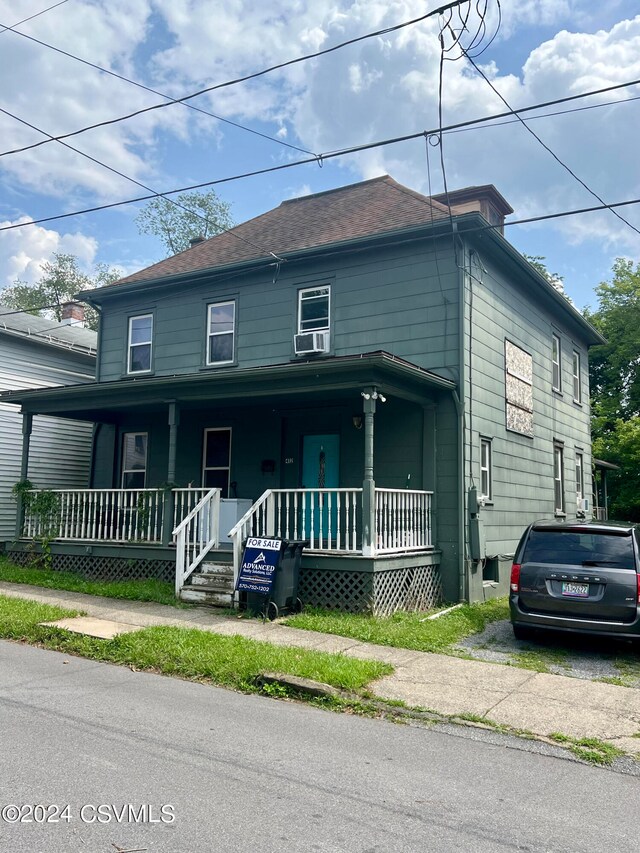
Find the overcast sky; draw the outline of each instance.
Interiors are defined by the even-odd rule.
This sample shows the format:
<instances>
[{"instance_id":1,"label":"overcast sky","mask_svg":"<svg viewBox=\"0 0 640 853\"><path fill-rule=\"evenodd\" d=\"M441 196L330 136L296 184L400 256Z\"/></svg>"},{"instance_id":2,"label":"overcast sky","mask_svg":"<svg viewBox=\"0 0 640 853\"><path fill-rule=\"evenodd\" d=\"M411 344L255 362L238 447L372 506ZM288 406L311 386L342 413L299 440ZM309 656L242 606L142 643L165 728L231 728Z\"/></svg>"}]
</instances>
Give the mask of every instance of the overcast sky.
<instances>
[{"instance_id":1,"label":"overcast sky","mask_svg":"<svg viewBox=\"0 0 640 853\"><path fill-rule=\"evenodd\" d=\"M241 174L356 145L438 127L439 21L435 18L189 101L201 111L176 104L70 138L68 144L128 177L123 177L54 141L13 155L8 151L58 135L160 103L164 98L62 54L62 50L174 98L427 14L436 4L422 0L223 0L67 0L13 30L0 31L0 183L0 228L146 194L134 180L157 192ZM487 0L486 32L475 60L511 107L520 107L640 79L640 16L636 0L502 0L502 17L495 41L488 43L498 24L498 0ZM479 126L442 137L448 188L493 183L514 208L516 220L600 203L515 120L495 126ZM528 121L532 129L592 190L608 203L639 197L640 85L542 111L575 110ZM139 205L128 206L0 232L0 289L16 280L34 281L53 252L75 253L87 269L100 260L129 273L164 256L157 241L138 235L134 220ZM421 139L218 185L217 192L230 203L236 223L257 215L293 196L324 190L387 173L420 192L443 191L440 151ZM546 256L549 269L564 276L566 290L579 306L595 305L594 286L608 277L615 257L640 257L640 235L608 210L534 225L513 225L505 236L524 253ZM505 111L504 103L458 51L451 51L444 65L442 111L444 125ZM10 26L53 5L55 0L0 0L0 26ZM640 204L618 210L640 230ZM475 0L467 28L473 33L477 23ZM205 113L245 126L240 128Z\"/></svg>"}]
</instances>

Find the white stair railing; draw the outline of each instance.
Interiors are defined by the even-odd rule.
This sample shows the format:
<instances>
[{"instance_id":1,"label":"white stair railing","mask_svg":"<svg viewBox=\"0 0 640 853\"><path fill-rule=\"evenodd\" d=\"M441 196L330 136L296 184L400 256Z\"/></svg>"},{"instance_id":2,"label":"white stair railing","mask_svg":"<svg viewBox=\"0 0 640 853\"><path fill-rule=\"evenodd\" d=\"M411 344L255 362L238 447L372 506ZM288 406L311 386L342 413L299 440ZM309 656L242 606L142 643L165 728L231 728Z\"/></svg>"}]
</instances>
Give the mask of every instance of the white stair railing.
<instances>
[{"instance_id":1,"label":"white stair railing","mask_svg":"<svg viewBox=\"0 0 640 853\"><path fill-rule=\"evenodd\" d=\"M176 543L176 567L175 590L177 597L185 582L202 561L209 551L218 546L219 540L220 508L220 498L221 490L217 488L208 491L173 531L173 535Z\"/></svg>"},{"instance_id":2,"label":"white stair railing","mask_svg":"<svg viewBox=\"0 0 640 853\"><path fill-rule=\"evenodd\" d=\"M250 537L265 537L273 534L274 520L274 491L269 489L255 502L230 531L228 535L232 542L234 578L234 590L238 577L242 558L243 542Z\"/></svg>"}]
</instances>

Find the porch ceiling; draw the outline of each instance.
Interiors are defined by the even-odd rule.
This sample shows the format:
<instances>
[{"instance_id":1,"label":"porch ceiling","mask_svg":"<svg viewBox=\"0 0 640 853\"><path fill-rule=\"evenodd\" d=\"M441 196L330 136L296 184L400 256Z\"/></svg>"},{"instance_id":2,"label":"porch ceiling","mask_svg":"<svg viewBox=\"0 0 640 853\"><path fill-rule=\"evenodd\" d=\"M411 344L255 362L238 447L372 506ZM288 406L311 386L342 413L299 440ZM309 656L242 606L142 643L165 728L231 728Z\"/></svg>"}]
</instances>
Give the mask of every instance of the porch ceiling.
<instances>
[{"instance_id":1,"label":"porch ceiling","mask_svg":"<svg viewBox=\"0 0 640 853\"><path fill-rule=\"evenodd\" d=\"M366 386L376 385L382 393L419 403L428 403L434 392L456 388L455 383L385 352L374 352L355 356L342 356L251 368L236 368L165 377L128 378L113 382L101 382L47 389L16 391L0 394L0 401L22 405L22 412L104 422L117 422L122 413L138 409L165 411L169 402L178 402L182 408L196 408L207 402L231 405L253 406L268 399L270 404L299 403L346 399Z\"/></svg>"}]
</instances>

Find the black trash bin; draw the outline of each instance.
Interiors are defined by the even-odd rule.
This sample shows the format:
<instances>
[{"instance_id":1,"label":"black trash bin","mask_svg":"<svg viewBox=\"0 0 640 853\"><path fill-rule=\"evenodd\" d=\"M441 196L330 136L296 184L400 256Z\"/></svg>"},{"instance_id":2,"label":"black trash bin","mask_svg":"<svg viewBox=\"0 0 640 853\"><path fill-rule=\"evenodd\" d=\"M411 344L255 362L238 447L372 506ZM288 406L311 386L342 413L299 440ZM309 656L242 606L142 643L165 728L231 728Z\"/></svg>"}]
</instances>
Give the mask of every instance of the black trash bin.
<instances>
[{"instance_id":1,"label":"black trash bin","mask_svg":"<svg viewBox=\"0 0 640 853\"><path fill-rule=\"evenodd\" d=\"M302 608L302 602L298 595L299 571L303 548L308 544L308 540L282 540L274 573L270 592L265 593L246 591L246 609L254 615L261 615L272 620L285 613L299 612Z\"/></svg>"}]
</instances>

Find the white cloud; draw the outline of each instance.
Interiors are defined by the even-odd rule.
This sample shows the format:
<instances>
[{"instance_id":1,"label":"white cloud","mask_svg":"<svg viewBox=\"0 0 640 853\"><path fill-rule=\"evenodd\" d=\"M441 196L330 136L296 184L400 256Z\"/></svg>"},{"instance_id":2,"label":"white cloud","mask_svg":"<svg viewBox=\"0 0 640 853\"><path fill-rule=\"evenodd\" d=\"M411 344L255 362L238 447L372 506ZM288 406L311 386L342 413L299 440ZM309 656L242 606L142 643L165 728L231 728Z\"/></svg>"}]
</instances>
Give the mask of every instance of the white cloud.
<instances>
[{"instance_id":1,"label":"white cloud","mask_svg":"<svg viewBox=\"0 0 640 853\"><path fill-rule=\"evenodd\" d=\"M0 231L0 300L2 288L13 284L18 279L29 284L33 283L41 277L43 262L50 261L53 253L72 254L78 257L81 268L88 271L94 262L98 247L97 241L92 237L88 237L78 232L65 234L36 225L26 227ZM0 221L0 229L12 225L30 221L29 217L21 217L13 221Z\"/></svg>"}]
</instances>

